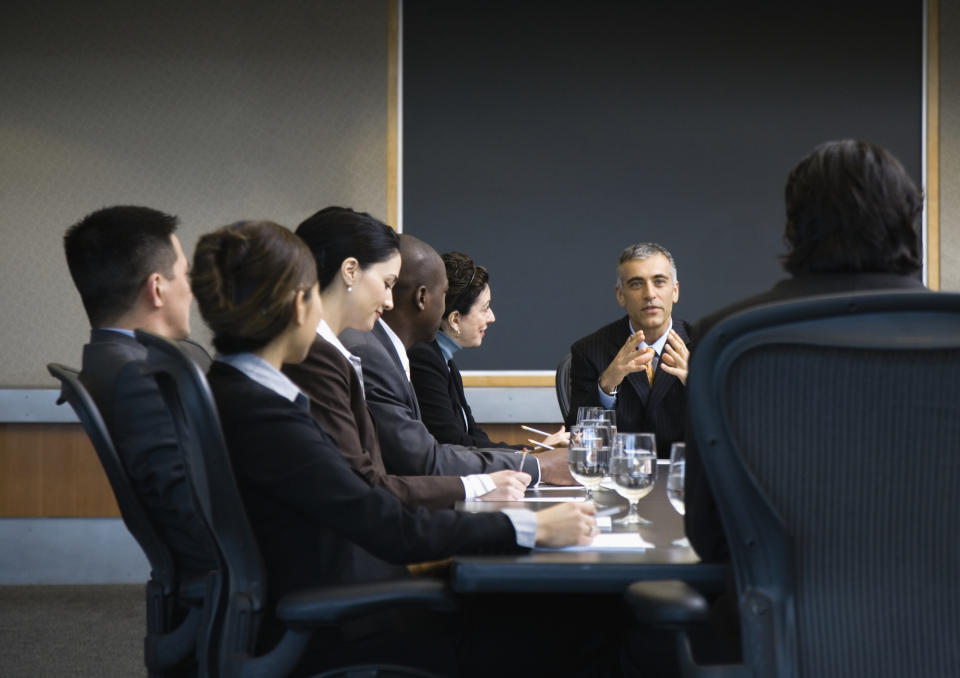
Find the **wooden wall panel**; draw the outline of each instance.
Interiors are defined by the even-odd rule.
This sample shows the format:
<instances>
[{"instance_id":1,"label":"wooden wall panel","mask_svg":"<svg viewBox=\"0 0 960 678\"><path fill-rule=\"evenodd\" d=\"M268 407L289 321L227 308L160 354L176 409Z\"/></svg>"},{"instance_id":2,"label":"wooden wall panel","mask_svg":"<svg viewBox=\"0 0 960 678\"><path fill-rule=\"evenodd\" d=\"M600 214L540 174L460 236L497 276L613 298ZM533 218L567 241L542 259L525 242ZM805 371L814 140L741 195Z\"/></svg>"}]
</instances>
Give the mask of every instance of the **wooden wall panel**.
<instances>
[{"instance_id":1,"label":"wooden wall panel","mask_svg":"<svg viewBox=\"0 0 960 678\"><path fill-rule=\"evenodd\" d=\"M93 448L81 426L77 424L1 424L0 429L0 517L119 517L119 512L112 491Z\"/></svg>"}]
</instances>

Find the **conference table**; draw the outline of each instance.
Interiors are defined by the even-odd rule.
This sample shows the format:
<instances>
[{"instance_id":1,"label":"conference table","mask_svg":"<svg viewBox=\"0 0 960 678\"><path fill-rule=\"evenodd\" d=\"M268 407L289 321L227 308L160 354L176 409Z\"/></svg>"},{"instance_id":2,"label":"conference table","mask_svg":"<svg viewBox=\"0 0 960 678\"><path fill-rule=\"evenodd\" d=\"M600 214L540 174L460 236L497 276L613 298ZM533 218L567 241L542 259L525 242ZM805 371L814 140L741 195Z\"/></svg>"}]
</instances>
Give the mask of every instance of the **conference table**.
<instances>
[{"instance_id":1,"label":"conference table","mask_svg":"<svg viewBox=\"0 0 960 678\"><path fill-rule=\"evenodd\" d=\"M672 543L684 536L682 516L672 508L666 494L667 464L660 462L653 492L639 501L639 514L653 522L650 526L618 526L612 520L627 514L628 503L613 490L602 486L593 493L599 516L610 517L612 525L601 527L601 534L594 546L554 550L536 549L524 555L502 556L457 556L452 559L451 584L454 591L461 593L621 593L630 583L641 580L680 579L705 593L723 591L726 565L701 563L692 548ZM585 489L577 488L528 489L523 502L459 502L456 509L475 512L498 510L505 508L527 508L535 511L554 505L553 499L583 500ZM597 542L638 541L629 533L637 533L649 547L641 548L634 545L597 546ZM606 534L617 535L609 539Z\"/></svg>"}]
</instances>

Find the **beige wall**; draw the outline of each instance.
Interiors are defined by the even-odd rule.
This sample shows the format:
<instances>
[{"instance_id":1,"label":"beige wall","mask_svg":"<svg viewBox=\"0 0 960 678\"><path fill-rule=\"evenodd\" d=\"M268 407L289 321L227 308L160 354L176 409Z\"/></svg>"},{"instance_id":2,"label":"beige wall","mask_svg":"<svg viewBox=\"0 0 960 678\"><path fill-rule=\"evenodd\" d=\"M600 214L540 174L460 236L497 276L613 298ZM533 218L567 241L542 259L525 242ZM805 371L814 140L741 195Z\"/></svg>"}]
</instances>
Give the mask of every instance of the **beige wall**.
<instances>
[{"instance_id":1,"label":"beige wall","mask_svg":"<svg viewBox=\"0 0 960 678\"><path fill-rule=\"evenodd\" d=\"M245 0L228 3L107 1L94 3L42 0L5 7L0 33L0 227L0 328L0 387L54 386L44 367L51 360L77 365L89 328L63 260L61 238L66 227L94 209L116 203L144 204L180 215L181 237L189 256L200 233L241 218L269 218L291 227L325 204L348 204L383 217L386 213L387 0L283 0L273 3ZM201 320L194 318L194 330L204 338Z\"/></svg>"},{"instance_id":2,"label":"beige wall","mask_svg":"<svg viewBox=\"0 0 960 678\"><path fill-rule=\"evenodd\" d=\"M940 242L941 290L960 291L960 4L944 0L939 1L940 48L940 117L939 121L940 193Z\"/></svg>"}]
</instances>

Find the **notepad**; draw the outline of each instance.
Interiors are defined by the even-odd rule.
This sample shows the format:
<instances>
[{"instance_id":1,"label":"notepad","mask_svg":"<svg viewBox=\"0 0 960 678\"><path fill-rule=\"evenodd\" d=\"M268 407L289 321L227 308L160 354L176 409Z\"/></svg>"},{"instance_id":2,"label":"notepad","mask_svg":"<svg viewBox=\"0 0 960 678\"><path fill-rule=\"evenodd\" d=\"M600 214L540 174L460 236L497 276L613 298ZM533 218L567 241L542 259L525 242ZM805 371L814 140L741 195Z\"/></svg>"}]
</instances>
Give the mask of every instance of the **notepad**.
<instances>
[{"instance_id":1,"label":"notepad","mask_svg":"<svg viewBox=\"0 0 960 678\"><path fill-rule=\"evenodd\" d=\"M535 547L539 551L620 551L643 550L654 547L654 545L644 540L639 533L631 532L601 532L594 539L592 544L588 546L573 546L561 548L547 548Z\"/></svg>"}]
</instances>

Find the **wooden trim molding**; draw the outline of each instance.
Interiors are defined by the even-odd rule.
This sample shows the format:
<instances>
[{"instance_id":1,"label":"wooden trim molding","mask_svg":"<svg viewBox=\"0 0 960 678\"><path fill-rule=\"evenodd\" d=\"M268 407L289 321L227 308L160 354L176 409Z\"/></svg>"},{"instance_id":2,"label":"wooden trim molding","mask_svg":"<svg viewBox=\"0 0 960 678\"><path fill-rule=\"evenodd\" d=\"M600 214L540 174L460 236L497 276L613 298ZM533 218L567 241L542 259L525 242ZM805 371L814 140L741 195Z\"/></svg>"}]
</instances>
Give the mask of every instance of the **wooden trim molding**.
<instances>
[{"instance_id":1,"label":"wooden trim molding","mask_svg":"<svg viewBox=\"0 0 960 678\"><path fill-rule=\"evenodd\" d=\"M940 145L939 130L940 111L939 98L940 71L939 64L940 49L939 6L938 0L927 0L927 75L926 128L927 132L926 145L926 210L927 222L926 237L927 259L927 284L930 289L940 290L940 196L939 149Z\"/></svg>"},{"instance_id":2,"label":"wooden trim molding","mask_svg":"<svg viewBox=\"0 0 960 678\"><path fill-rule=\"evenodd\" d=\"M516 375L488 375L463 373L462 378L465 387L555 387L555 378L554 374L546 375L532 375L520 373Z\"/></svg>"},{"instance_id":3,"label":"wooden trim molding","mask_svg":"<svg viewBox=\"0 0 960 678\"><path fill-rule=\"evenodd\" d=\"M395 229L400 231L399 216L399 176L400 112L399 108L400 70L400 14L399 0L388 0L387 41L387 118L386 151L387 187L386 223Z\"/></svg>"}]
</instances>

